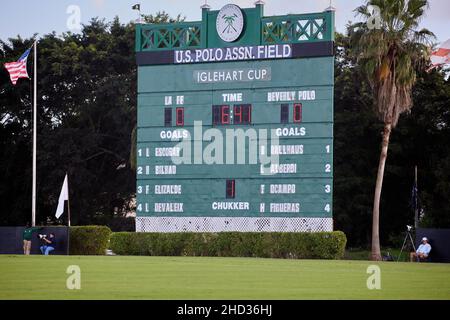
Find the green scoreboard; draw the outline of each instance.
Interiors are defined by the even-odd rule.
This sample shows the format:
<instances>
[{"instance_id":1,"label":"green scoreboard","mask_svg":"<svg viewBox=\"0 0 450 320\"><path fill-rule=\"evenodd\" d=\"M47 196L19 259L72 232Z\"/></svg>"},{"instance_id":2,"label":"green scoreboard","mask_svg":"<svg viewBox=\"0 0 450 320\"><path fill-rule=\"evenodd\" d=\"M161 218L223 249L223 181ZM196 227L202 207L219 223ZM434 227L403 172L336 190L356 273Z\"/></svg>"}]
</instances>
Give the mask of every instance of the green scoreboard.
<instances>
[{"instance_id":1,"label":"green scoreboard","mask_svg":"<svg viewBox=\"0 0 450 320\"><path fill-rule=\"evenodd\" d=\"M254 8L242 9L232 3L214 12L206 5L202 7L202 21L165 24L140 24L136 26L136 44L138 71L137 170L137 197L136 232L217 232L230 231L253 232L277 231L302 232L332 231L333 227L333 157L334 13L332 9L317 13L264 17L262 4L258 1Z\"/></svg>"}]
</instances>

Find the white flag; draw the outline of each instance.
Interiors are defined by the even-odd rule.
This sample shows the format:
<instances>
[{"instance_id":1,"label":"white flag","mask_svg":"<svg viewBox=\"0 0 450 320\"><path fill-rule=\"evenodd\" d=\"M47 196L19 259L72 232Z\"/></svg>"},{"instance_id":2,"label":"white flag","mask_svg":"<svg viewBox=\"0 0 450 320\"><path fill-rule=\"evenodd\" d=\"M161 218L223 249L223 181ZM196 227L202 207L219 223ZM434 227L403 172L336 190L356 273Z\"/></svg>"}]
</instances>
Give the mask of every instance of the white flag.
<instances>
[{"instance_id":1,"label":"white flag","mask_svg":"<svg viewBox=\"0 0 450 320\"><path fill-rule=\"evenodd\" d=\"M68 178L67 174L66 174L61 191L59 198L58 206L55 214L56 218L60 218L64 211L64 201L69 199L68 190Z\"/></svg>"}]
</instances>

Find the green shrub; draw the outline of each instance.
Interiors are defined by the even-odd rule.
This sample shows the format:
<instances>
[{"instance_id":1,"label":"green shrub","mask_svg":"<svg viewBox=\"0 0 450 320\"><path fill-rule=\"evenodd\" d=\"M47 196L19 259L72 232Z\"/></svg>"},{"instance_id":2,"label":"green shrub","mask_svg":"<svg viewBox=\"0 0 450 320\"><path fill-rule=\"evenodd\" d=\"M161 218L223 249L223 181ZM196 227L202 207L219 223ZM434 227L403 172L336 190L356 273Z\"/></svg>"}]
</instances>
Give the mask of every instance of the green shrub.
<instances>
[{"instance_id":1,"label":"green shrub","mask_svg":"<svg viewBox=\"0 0 450 320\"><path fill-rule=\"evenodd\" d=\"M71 255L104 255L107 248L111 233L111 231L108 227L104 226L77 226L75 227L70 227L69 231L70 233L70 237L69 250Z\"/></svg>"},{"instance_id":2,"label":"green shrub","mask_svg":"<svg viewBox=\"0 0 450 320\"><path fill-rule=\"evenodd\" d=\"M110 243L110 247L114 253L121 255L177 256L203 256L284 258L307 259L339 259L344 256L346 241L346 235L340 231L334 232L304 233L246 233L234 232L212 233L135 233L121 232L112 234Z\"/></svg>"}]
</instances>

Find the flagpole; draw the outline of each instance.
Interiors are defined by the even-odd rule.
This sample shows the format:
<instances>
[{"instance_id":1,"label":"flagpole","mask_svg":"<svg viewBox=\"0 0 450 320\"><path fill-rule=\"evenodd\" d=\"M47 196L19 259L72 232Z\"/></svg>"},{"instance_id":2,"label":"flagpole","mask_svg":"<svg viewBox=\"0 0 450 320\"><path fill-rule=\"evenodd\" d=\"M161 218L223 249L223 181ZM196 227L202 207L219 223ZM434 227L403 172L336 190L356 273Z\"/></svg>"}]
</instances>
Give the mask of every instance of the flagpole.
<instances>
[{"instance_id":1,"label":"flagpole","mask_svg":"<svg viewBox=\"0 0 450 320\"><path fill-rule=\"evenodd\" d=\"M418 193L417 176L417 164L415 167L415 197L414 201L415 215L415 229L417 229L419 225L418 208Z\"/></svg>"},{"instance_id":2,"label":"flagpole","mask_svg":"<svg viewBox=\"0 0 450 320\"><path fill-rule=\"evenodd\" d=\"M69 182L68 173L66 173L67 177L67 192L68 208L68 227L71 227L71 216L70 205L70 201Z\"/></svg>"},{"instance_id":3,"label":"flagpole","mask_svg":"<svg viewBox=\"0 0 450 320\"><path fill-rule=\"evenodd\" d=\"M34 44L34 71L33 75L34 79L34 83L33 106L33 151L32 178L32 226L34 227L36 224L36 165L37 133L37 39Z\"/></svg>"}]
</instances>

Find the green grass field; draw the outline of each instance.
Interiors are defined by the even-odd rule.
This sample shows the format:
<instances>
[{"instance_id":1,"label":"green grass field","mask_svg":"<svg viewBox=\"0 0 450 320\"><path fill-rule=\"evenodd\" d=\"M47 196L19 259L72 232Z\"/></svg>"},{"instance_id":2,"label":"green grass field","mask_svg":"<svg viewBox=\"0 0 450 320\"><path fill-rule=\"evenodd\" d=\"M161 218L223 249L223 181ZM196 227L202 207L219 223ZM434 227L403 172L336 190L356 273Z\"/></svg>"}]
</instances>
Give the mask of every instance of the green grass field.
<instances>
[{"instance_id":1,"label":"green grass field","mask_svg":"<svg viewBox=\"0 0 450 320\"><path fill-rule=\"evenodd\" d=\"M402 263L390 262L378 263L381 269L381 290L368 290L366 284L368 276L367 268L371 263L367 261L284 260L277 259L189 257L136 257L114 256L91 257L85 256L0 256L0 299L450 299L450 264ZM78 265L81 269L81 290L67 290L66 285L66 270L69 265Z\"/></svg>"}]
</instances>

